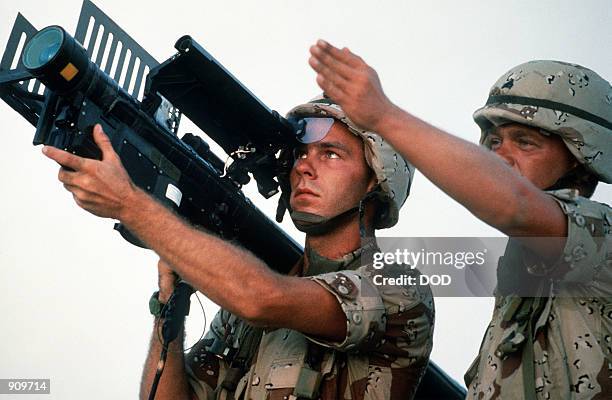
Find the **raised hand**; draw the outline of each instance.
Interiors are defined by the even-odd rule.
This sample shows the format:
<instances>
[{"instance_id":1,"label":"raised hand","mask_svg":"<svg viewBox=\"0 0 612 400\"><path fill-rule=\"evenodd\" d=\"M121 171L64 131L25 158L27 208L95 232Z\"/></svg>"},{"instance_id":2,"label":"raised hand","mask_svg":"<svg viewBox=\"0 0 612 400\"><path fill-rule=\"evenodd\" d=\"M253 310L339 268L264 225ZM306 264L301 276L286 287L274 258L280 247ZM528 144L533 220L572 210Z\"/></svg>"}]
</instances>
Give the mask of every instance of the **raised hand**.
<instances>
[{"instance_id":1,"label":"raised hand","mask_svg":"<svg viewBox=\"0 0 612 400\"><path fill-rule=\"evenodd\" d=\"M309 64L317 73L317 83L330 98L340 105L349 118L363 129L378 132L381 124L388 115L396 110L396 106L390 101L384 93L377 72L360 57L353 53L347 48L339 49L320 39L315 45L311 46Z\"/></svg>"}]
</instances>

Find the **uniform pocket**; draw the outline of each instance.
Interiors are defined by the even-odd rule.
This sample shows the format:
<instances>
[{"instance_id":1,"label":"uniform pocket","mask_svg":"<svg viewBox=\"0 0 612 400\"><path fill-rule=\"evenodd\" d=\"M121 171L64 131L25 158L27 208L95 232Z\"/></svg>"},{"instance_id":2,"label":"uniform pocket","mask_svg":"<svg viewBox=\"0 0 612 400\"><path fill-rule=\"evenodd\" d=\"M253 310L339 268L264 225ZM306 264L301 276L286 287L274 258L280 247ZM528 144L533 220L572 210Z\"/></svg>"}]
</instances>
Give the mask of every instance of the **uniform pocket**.
<instances>
[{"instance_id":1,"label":"uniform pocket","mask_svg":"<svg viewBox=\"0 0 612 400\"><path fill-rule=\"evenodd\" d=\"M303 363L301 359L293 359L289 360L284 360L273 363L265 383L265 387L270 393L270 399L276 399L281 393L284 397L289 394L294 394L297 398L314 399L318 394L321 381L321 373L311 369Z\"/></svg>"}]
</instances>

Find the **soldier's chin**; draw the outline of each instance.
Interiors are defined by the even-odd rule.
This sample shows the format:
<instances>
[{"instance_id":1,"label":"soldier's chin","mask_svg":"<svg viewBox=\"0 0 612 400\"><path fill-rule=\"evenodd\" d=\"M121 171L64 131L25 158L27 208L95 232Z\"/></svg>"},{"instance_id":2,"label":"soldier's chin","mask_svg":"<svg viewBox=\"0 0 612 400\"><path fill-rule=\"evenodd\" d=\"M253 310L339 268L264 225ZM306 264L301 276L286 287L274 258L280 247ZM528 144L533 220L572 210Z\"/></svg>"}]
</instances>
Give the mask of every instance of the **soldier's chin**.
<instances>
[{"instance_id":1,"label":"soldier's chin","mask_svg":"<svg viewBox=\"0 0 612 400\"><path fill-rule=\"evenodd\" d=\"M300 212L318 215L321 215L322 211L317 207L311 206L307 206L301 205L303 206L297 205L299 206L292 206L292 210L295 212Z\"/></svg>"},{"instance_id":2,"label":"soldier's chin","mask_svg":"<svg viewBox=\"0 0 612 400\"><path fill-rule=\"evenodd\" d=\"M310 196L298 196L297 198L293 198L290 203L292 210L296 211L303 212L311 213L319 215L322 211L320 206L317 205L316 197Z\"/></svg>"}]
</instances>

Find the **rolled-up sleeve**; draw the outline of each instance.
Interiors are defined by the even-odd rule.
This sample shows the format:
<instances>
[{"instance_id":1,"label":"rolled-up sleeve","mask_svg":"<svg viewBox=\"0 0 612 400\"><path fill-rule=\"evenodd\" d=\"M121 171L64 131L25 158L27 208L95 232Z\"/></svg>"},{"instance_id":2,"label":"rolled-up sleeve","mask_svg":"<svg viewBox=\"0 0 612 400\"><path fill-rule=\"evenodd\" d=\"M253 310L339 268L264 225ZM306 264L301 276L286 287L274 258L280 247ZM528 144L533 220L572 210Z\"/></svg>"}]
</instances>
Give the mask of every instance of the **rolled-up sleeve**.
<instances>
[{"instance_id":1,"label":"rolled-up sleeve","mask_svg":"<svg viewBox=\"0 0 612 400\"><path fill-rule=\"evenodd\" d=\"M418 271L399 266L389 267L382 272L374 270L369 265L354 270L329 273L309 277L322 286L336 297L345 315L347 327L346 336L342 342L333 342L307 336L309 340L321 345L346 352L372 351L389 360L395 359L397 365L409 363L408 358L415 360L426 360L431 350L431 336L433 332L434 314L433 298L428 286L396 284L397 285L382 284L381 276L394 277L413 274L418 275ZM406 360L400 361L404 356Z\"/></svg>"},{"instance_id":2,"label":"rolled-up sleeve","mask_svg":"<svg viewBox=\"0 0 612 400\"><path fill-rule=\"evenodd\" d=\"M586 284L595 283L599 285L612 283L612 236L610 227L612 223L612 210L608 205L600 203L578 196L575 190L559 190L548 192L558 204L567 218L567 237L562 255L556 263L541 268L540 272L550 275L556 280Z\"/></svg>"},{"instance_id":3,"label":"rolled-up sleeve","mask_svg":"<svg viewBox=\"0 0 612 400\"><path fill-rule=\"evenodd\" d=\"M341 351L357 350L376 345L384 334L386 326L386 312L384 303L375 286L369 278L359 271L342 271L317 275L310 278L334 295L337 299L345 315L347 327L345 339L341 342L333 342L307 336L312 342Z\"/></svg>"}]
</instances>

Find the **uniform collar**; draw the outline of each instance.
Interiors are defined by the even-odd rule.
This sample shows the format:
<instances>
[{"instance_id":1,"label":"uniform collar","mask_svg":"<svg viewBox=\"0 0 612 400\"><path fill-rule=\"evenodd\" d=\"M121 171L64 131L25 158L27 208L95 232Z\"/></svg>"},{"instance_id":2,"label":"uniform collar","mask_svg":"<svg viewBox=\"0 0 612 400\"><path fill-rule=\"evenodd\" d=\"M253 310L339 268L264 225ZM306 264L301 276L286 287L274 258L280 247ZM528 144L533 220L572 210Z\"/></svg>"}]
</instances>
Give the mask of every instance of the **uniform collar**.
<instances>
[{"instance_id":1,"label":"uniform collar","mask_svg":"<svg viewBox=\"0 0 612 400\"><path fill-rule=\"evenodd\" d=\"M308 257L309 262L308 271L301 276L312 276L330 272L336 272L342 270L354 270L358 268L362 265L361 258L363 256L369 256L374 252L378 251L378 247L375 238L368 238L368 241L366 242L359 248L346 254L340 258L335 259L331 259L321 256L317 252L310 248L305 248L305 253ZM301 265L301 269L303 272L303 267L304 259L302 258L300 263Z\"/></svg>"}]
</instances>

